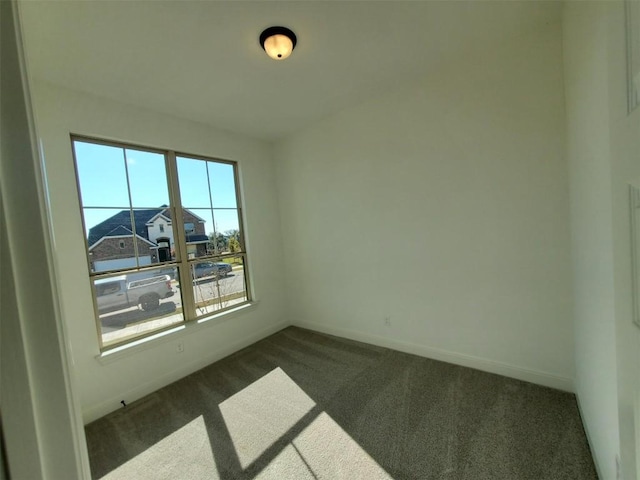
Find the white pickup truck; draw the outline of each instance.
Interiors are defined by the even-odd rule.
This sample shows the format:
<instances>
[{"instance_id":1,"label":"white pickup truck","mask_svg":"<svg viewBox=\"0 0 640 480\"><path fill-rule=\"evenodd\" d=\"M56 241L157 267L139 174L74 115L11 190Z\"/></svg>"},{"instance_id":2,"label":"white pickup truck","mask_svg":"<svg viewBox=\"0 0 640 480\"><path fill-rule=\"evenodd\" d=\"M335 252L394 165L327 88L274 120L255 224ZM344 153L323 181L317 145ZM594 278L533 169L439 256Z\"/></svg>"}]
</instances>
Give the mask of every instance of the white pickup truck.
<instances>
[{"instance_id":1,"label":"white pickup truck","mask_svg":"<svg viewBox=\"0 0 640 480\"><path fill-rule=\"evenodd\" d=\"M171 284L171 279L169 275L161 275L132 280L128 280L126 274L121 276L99 279L94 282L95 286L98 311L101 313L108 311L117 310L139 305L145 311L153 310L159 307L160 299L167 298L174 295L174 291Z\"/></svg>"}]
</instances>

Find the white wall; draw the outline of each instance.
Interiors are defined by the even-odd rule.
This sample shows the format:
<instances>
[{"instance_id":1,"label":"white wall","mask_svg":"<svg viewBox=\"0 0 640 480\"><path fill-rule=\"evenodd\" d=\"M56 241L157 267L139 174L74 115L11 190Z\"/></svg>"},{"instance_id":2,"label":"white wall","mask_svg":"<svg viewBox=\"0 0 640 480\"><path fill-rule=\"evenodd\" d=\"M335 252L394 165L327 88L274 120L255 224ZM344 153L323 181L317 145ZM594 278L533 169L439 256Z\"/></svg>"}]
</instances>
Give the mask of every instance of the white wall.
<instances>
[{"instance_id":1,"label":"white wall","mask_svg":"<svg viewBox=\"0 0 640 480\"><path fill-rule=\"evenodd\" d=\"M60 289L63 311L70 337L70 345L77 371L77 380L85 421L89 421L120 407L120 400L131 401L212 362L285 326L284 317L282 251L274 174L270 145L216 130L204 125L162 115L130 106L36 82L33 97L46 166L52 211L56 256L60 266ZM76 189L69 133L92 136L238 161L245 207L246 234L252 284L257 302L253 307L224 321L216 321L186 329L183 333L152 342L145 348L107 363L98 362L99 350L90 290L78 199ZM184 344L184 353L176 353L178 337Z\"/></svg>"},{"instance_id":2,"label":"white wall","mask_svg":"<svg viewBox=\"0 0 640 480\"><path fill-rule=\"evenodd\" d=\"M567 154L570 167L573 268L575 304L576 389L585 425L600 475L603 480L616 479L616 456L620 454L624 480L636 479L635 453L638 447L634 435L634 397L639 394L640 331L632 325L631 306L631 258L628 183L640 184L640 109L627 116L624 9L622 2L566 2L563 21L567 114Z\"/></svg>"},{"instance_id":3,"label":"white wall","mask_svg":"<svg viewBox=\"0 0 640 480\"><path fill-rule=\"evenodd\" d=\"M487 49L481 57L456 58L448 67L435 71L420 84L398 86L397 90L334 116L277 144L276 153L290 319L297 324L570 390L574 373L570 277L568 179L564 151L564 111L561 31L558 23L532 36L518 38L501 50ZM385 326L384 317L390 316L391 326Z\"/></svg>"},{"instance_id":4,"label":"white wall","mask_svg":"<svg viewBox=\"0 0 640 480\"><path fill-rule=\"evenodd\" d=\"M640 329L632 323L632 273L629 184L640 187L640 106L628 115L626 91L625 20L622 1L607 5L605 20L608 36L609 123L611 147L611 178L613 219L613 261L614 269L618 406L618 416L620 428L620 449L624 480L640 480Z\"/></svg>"},{"instance_id":5,"label":"white wall","mask_svg":"<svg viewBox=\"0 0 640 480\"><path fill-rule=\"evenodd\" d=\"M576 389L583 417L600 475L604 479L615 479L615 457L619 451L616 393L617 389L616 371L614 290L611 181L608 118L607 35L606 26L599 20L605 7L599 3L581 4L568 2L565 7L563 27L567 116L567 155L570 167L571 191L571 209L576 361Z\"/></svg>"}]
</instances>

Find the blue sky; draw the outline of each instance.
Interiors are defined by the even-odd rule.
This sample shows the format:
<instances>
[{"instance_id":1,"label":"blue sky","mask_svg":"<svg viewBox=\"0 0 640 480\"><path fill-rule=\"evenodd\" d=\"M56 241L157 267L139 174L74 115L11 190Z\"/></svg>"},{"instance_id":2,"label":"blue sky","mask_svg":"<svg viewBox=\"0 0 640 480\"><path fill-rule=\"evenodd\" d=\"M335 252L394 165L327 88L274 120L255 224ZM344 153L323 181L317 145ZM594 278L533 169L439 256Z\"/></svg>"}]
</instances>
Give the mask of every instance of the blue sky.
<instances>
[{"instance_id":1,"label":"blue sky","mask_svg":"<svg viewBox=\"0 0 640 480\"><path fill-rule=\"evenodd\" d=\"M86 228L88 229L124 209L155 208L170 204L169 197L164 155L140 150L102 145L79 141L74 142L80 189ZM223 163L209 162L178 157L177 162L182 205L206 221L205 228L207 233L212 233L215 227L217 231L222 232L239 228L237 217L235 188L232 165ZM131 199L127 185L127 175L130 187Z\"/></svg>"}]
</instances>

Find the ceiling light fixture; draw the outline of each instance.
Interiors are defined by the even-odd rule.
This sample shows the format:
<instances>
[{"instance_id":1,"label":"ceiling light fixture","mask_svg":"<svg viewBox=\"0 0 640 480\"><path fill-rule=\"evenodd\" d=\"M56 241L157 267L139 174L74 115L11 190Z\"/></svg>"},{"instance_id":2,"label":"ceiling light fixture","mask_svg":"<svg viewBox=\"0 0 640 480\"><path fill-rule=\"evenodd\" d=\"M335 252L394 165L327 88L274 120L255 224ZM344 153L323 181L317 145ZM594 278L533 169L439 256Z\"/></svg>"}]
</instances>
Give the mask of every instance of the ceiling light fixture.
<instances>
[{"instance_id":1,"label":"ceiling light fixture","mask_svg":"<svg viewBox=\"0 0 640 480\"><path fill-rule=\"evenodd\" d=\"M268 28L261 33L260 38L260 44L267 54L270 57L276 60L283 60L289 57L296 45L297 41L296 35L288 28L280 26L274 26Z\"/></svg>"}]
</instances>

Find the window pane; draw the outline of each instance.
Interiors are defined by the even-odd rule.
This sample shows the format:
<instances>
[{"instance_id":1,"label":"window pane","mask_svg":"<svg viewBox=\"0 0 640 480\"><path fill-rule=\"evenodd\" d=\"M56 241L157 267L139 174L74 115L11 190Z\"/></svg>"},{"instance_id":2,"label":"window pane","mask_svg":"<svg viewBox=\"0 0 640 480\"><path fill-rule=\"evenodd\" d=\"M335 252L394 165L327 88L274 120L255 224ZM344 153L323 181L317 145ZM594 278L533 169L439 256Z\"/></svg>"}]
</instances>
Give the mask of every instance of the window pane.
<instances>
[{"instance_id":1,"label":"window pane","mask_svg":"<svg viewBox=\"0 0 640 480\"><path fill-rule=\"evenodd\" d=\"M215 162L208 162L209 181L213 207L218 208L237 208L233 165Z\"/></svg>"},{"instance_id":2,"label":"window pane","mask_svg":"<svg viewBox=\"0 0 640 480\"><path fill-rule=\"evenodd\" d=\"M74 147L77 166L78 178L83 207L118 207L125 208L129 207L129 202L123 149L121 148L78 141L74 141Z\"/></svg>"},{"instance_id":3,"label":"window pane","mask_svg":"<svg viewBox=\"0 0 640 480\"><path fill-rule=\"evenodd\" d=\"M184 208L183 213L185 236L188 258L194 258L204 256L208 254L209 237L208 233L213 222L210 209L188 209Z\"/></svg>"},{"instance_id":4,"label":"window pane","mask_svg":"<svg viewBox=\"0 0 640 480\"><path fill-rule=\"evenodd\" d=\"M151 333L183 321L182 302L180 291L177 287L177 267L163 267L139 272L131 272L124 275L115 275L93 280L93 285L102 339L103 347L115 344Z\"/></svg>"},{"instance_id":5,"label":"window pane","mask_svg":"<svg viewBox=\"0 0 640 480\"><path fill-rule=\"evenodd\" d=\"M217 231L222 233L227 239L235 238L238 243L231 242L231 246L235 249L234 251L245 249L240 244L240 227L238 215L238 211L235 209L214 209L213 214ZM230 251L229 249L224 251Z\"/></svg>"},{"instance_id":6,"label":"window pane","mask_svg":"<svg viewBox=\"0 0 640 480\"><path fill-rule=\"evenodd\" d=\"M130 230L132 229L130 217L129 209L98 208L84 208L83 211L85 227L89 245L90 245L118 226L124 224ZM115 223L110 220L115 217L121 219Z\"/></svg>"},{"instance_id":7,"label":"window pane","mask_svg":"<svg viewBox=\"0 0 640 480\"><path fill-rule=\"evenodd\" d=\"M201 160L196 160L180 157L176 157L182 207L188 208L211 208L211 203L209 195L209 191L206 162Z\"/></svg>"},{"instance_id":8,"label":"window pane","mask_svg":"<svg viewBox=\"0 0 640 480\"><path fill-rule=\"evenodd\" d=\"M244 257L240 255L236 257L219 259L191 264L191 270L196 306L196 314L199 317L248 301L244 267Z\"/></svg>"},{"instance_id":9,"label":"window pane","mask_svg":"<svg viewBox=\"0 0 640 480\"><path fill-rule=\"evenodd\" d=\"M161 262L173 261L175 254L175 245L169 209L161 208L153 209L137 209L133 210L135 231L137 236L137 250L138 266L144 266ZM164 232L159 228L164 225Z\"/></svg>"},{"instance_id":10,"label":"window pane","mask_svg":"<svg viewBox=\"0 0 640 480\"><path fill-rule=\"evenodd\" d=\"M133 210L134 225L131 221L131 211L127 209L92 209L84 208L84 214L87 233L91 271L99 272L143 266L175 260L175 246L171 220L168 216L169 209L143 209ZM136 234L136 244L134 245L134 230ZM159 228L163 226L164 232Z\"/></svg>"},{"instance_id":11,"label":"window pane","mask_svg":"<svg viewBox=\"0 0 640 480\"><path fill-rule=\"evenodd\" d=\"M101 272L118 269L136 267L137 263L133 254L133 237L130 210L126 209L105 209L83 208L90 265L91 272Z\"/></svg>"},{"instance_id":12,"label":"window pane","mask_svg":"<svg viewBox=\"0 0 640 480\"><path fill-rule=\"evenodd\" d=\"M169 199L168 187L164 155L156 153L138 150L128 149L125 151L131 194L132 204L134 208L145 208L167 206L170 204Z\"/></svg>"},{"instance_id":13,"label":"window pane","mask_svg":"<svg viewBox=\"0 0 640 480\"><path fill-rule=\"evenodd\" d=\"M157 248L158 251L155 260L152 253L152 263L168 261L175 258L175 245L173 225L173 221L171 217L171 210L167 208L156 208L152 209L140 209L134 210L134 217L136 220L136 233L152 243L151 249Z\"/></svg>"}]
</instances>

